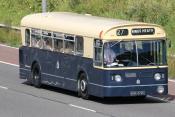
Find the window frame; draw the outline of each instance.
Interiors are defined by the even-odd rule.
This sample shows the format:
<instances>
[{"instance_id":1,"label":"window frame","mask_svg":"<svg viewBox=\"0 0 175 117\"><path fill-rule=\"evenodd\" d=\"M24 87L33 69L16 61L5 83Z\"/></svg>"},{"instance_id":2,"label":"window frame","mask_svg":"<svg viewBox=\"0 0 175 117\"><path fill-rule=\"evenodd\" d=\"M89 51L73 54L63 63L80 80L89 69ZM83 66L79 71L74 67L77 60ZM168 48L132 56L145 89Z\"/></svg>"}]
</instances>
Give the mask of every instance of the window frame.
<instances>
[{"instance_id":1,"label":"window frame","mask_svg":"<svg viewBox=\"0 0 175 117\"><path fill-rule=\"evenodd\" d=\"M75 55L79 56L83 56L84 54L84 37L80 35L71 34L60 32L52 31L41 29L35 28L31 28L30 31L30 47L39 48L39 49L55 51L55 52L59 52L67 54ZM43 41L44 41L44 37L50 38L52 41L52 43L51 48L53 49L46 49L44 48L44 44L38 45L37 44L38 41L42 40ZM56 40L60 40L62 41L62 45L63 51L59 50L60 51L56 50L55 46L55 42ZM81 50L82 52L79 51L77 47L78 47L78 42L79 42L77 38L77 37L81 37L80 38L82 41L82 50ZM66 48L66 43L72 42L73 44L72 49L71 46L71 45ZM66 52L66 49L71 49L72 51L70 52ZM46 33L50 33L49 35L45 34L47 35L43 34L45 33L46 30ZM69 36L71 37L69 40ZM37 42L33 42L34 41L35 41Z\"/></svg>"},{"instance_id":2,"label":"window frame","mask_svg":"<svg viewBox=\"0 0 175 117\"><path fill-rule=\"evenodd\" d=\"M53 49L53 32L51 31L45 30L41 30L41 39L44 43L42 44L44 44L41 49L45 50L49 50L52 51ZM48 39L47 40L51 41L51 45L50 46L49 44L50 48L47 48L47 45L45 40ZM48 34L46 36L44 33L44 32ZM45 38L46 38L46 39L45 39Z\"/></svg>"},{"instance_id":3,"label":"window frame","mask_svg":"<svg viewBox=\"0 0 175 117\"><path fill-rule=\"evenodd\" d=\"M81 36L77 35L76 37L75 35L75 44L76 42L75 47L75 55L82 56L84 55L84 40L83 36ZM82 48L81 46L82 50L78 50L78 42L80 42L82 44ZM82 41L78 41L79 40L80 40ZM78 37L80 38L77 38Z\"/></svg>"},{"instance_id":4,"label":"window frame","mask_svg":"<svg viewBox=\"0 0 175 117\"><path fill-rule=\"evenodd\" d=\"M155 65L151 65L149 66L160 66L167 65L166 54L166 41L164 39L160 38L156 40L152 39L154 40L133 40L134 45L135 47L134 51L136 52L136 61L137 65L135 66L123 66L115 67L116 68L131 67L148 67L149 65L140 64L139 65L140 61L139 56L140 52L139 54L138 50L140 47L139 43L148 42L146 41L150 42L150 47L151 51L154 56L157 56L157 58L152 58L154 59L158 59L156 60L154 60L156 64ZM105 42L103 45L103 60L104 58L104 48L105 50L104 46ZM104 68L108 68L109 67L105 67L104 63L104 59L103 61L103 66ZM130 42L132 41L123 40L124 42L127 41L125 42ZM142 47L141 47L142 49L144 48ZM161 60L158 60L159 58ZM110 67L113 68L114 68L114 67Z\"/></svg>"},{"instance_id":5,"label":"window frame","mask_svg":"<svg viewBox=\"0 0 175 117\"><path fill-rule=\"evenodd\" d=\"M103 65L103 41L100 39L94 39L93 50L93 65L95 66L102 67ZM96 51L95 50L96 48L101 49L101 54L100 61L95 60L96 58ZM95 45L96 42L94 41L99 40L100 42L100 47L99 47ZM96 64L99 63L99 65Z\"/></svg>"},{"instance_id":6,"label":"window frame","mask_svg":"<svg viewBox=\"0 0 175 117\"><path fill-rule=\"evenodd\" d=\"M58 32L53 32L53 50L56 52L60 52L64 53L64 33ZM57 51L55 47L55 40L62 40L62 52L60 48L60 51ZM59 36L56 35L59 34Z\"/></svg>"},{"instance_id":7,"label":"window frame","mask_svg":"<svg viewBox=\"0 0 175 117\"><path fill-rule=\"evenodd\" d=\"M25 29L25 46L30 46L31 43L31 30L28 28ZM29 34L27 34L27 31L29 31ZM29 44L28 44L29 41ZM26 35L28 35L26 36ZM27 37L27 36L29 36ZM30 37L28 38L28 37Z\"/></svg>"},{"instance_id":8,"label":"window frame","mask_svg":"<svg viewBox=\"0 0 175 117\"><path fill-rule=\"evenodd\" d=\"M32 42L33 40L32 36L34 36L35 41L36 40L36 36L40 36L40 41L42 38L42 34L41 36L42 30L40 29L32 28L31 31L31 47L38 48L40 48L41 49L39 46L37 47L36 43L34 46ZM38 42L38 41L37 40L37 42Z\"/></svg>"},{"instance_id":9,"label":"window frame","mask_svg":"<svg viewBox=\"0 0 175 117\"><path fill-rule=\"evenodd\" d=\"M75 43L76 45L75 40L75 35L69 34L64 34L64 42L63 40L64 53L69 54L75 55ZM68 49L72 49L70 48L66 48L66 42L73 42L73 51L71 52L67 52ZM72 39L74 40L68 39L66 37L66 36L74 38ZM67 49L67 50L66 51L66 49Z\"/></svg>"}]
</instances>

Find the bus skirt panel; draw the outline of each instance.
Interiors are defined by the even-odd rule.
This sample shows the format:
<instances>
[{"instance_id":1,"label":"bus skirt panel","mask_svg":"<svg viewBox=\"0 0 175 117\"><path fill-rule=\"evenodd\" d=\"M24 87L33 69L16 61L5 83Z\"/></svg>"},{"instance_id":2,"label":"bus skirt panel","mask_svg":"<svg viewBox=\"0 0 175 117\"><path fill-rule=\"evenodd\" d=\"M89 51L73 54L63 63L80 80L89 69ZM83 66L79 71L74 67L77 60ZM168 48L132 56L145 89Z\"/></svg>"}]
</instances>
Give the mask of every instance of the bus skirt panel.
<instances>
[{"instance_id":1,"label":"bus skirt panel","mask_svg":"<svg viewBox=\"0 0 175 117\"><path fill-rule=\"evenodd\" d=\"M31 73L30 69L22 67L20 67L19 71L19 75L20 79L26 79L30 77L30 73Z\"/></svg>"},{"instance_id":2,"label":"bus skirt panel","mask_svg":"<svg viewBox=\"0 0 175 117\"><path fill-rule=\"evenodd\" d=\"M134 86L136 85L130 86L104 86L91 83L90 85L95 89L98 89L95 91L100 91L99 93L95 93L99 95L97 96L104 97L121 97L136 96L140 96L153 95L151 96L156 95L167 95L168 91L168 87L167 84L163 84L149 85L142 85ZM103 92L103 93L101 92L102 90Z\"/></svg>"}]
</instances>

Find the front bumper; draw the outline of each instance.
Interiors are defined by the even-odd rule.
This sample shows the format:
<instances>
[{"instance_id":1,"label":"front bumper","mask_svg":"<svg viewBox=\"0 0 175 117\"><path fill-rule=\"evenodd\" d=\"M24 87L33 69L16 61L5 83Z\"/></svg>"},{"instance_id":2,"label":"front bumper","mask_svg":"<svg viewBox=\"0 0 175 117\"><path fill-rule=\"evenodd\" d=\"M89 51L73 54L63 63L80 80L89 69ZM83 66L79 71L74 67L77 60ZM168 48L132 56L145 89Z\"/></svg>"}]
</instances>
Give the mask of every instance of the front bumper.
<instances>
[{"instance_id":1,"label":"front bumper","mask_svg":"<svg viewBox=\"0 0 175 117\"><path fill-rule=\"evenodd\" d=\"M104 86L106 85L101 85L90 83L89 90L90 95L93 95L99 97L122 97L139 96L143 96L150 95L152 96L157 95L155 96L167 95L168 93L168 85L166 84L155 84L139 85L122 85L118 86L114 85L110 86L108 85ZM164 89L162 93L158 92L158 87L163 87L163 89Z\"/></svg>"}]
</instances>

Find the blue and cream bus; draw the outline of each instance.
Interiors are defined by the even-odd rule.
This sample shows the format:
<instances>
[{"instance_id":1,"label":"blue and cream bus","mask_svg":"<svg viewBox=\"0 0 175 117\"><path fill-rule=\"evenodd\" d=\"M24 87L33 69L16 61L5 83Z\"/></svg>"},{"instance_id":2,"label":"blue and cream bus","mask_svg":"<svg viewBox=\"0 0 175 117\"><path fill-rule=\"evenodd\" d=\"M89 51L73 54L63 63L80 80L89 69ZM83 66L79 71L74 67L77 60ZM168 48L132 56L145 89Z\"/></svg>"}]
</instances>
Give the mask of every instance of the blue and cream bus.
<instances>
[{"instance_id":1,"label":"blue and cream bus","mask_svg":"<svg viewBox=\"0 0 175 117\"><path fill-rule=\"evenodd\" d=\"M143 97L147 95L166 95L168 92L167 80L168 76L167 72L168 70L166 56L166 35L161 26L153 24L113 19L73 13L61 12L52 12L50 13L44 13L32 14L24 17L21 22L22 44L19 50L20 78L25 79L36 87L39 87L43 84L78 92L78 95L86 99L91 95L99 97L115 97L120 96L124 97L129 96L139 96Z\"/></svg>"}]
</instances>

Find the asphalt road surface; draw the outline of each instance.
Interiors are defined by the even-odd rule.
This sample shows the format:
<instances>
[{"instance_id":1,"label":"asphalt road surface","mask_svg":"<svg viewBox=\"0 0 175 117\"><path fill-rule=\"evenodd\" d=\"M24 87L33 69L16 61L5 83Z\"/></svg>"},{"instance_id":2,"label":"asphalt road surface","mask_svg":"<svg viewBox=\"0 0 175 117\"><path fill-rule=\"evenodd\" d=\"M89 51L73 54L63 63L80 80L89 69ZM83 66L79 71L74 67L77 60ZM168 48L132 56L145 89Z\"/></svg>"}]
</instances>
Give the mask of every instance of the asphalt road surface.
<instances>
[{"instance_id":1,"label":"asphalt road surface","mask_svg":"<svg viewBox=\"0 0 175 117\"><path fill-rule=\"evenodd\" d=\"M175 117L175 100L168 101L165 99L160 99L149 97L143 100L140 100L132 98L114 98L102 99L94 97L90 100L84 100L76 96L76 93L68 91L47 86L43 86L42 88L38 89L34 87L27 84L25 80L20 80L18 74L19 74L18 67L9 65L0 62L0 117L71 117L128 117Z\"/></svg>"}]
</instances>

